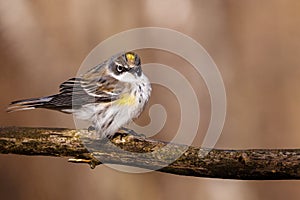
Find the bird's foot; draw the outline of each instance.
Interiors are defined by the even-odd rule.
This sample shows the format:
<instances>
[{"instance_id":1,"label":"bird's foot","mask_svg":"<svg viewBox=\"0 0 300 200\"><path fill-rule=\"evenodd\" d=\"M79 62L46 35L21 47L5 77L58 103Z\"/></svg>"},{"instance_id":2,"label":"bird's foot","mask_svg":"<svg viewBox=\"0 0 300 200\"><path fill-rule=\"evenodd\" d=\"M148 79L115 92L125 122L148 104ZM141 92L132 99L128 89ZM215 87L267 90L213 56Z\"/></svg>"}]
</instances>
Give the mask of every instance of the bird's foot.
<instances>
[{"instance_id":1,"label":"bird's foot","mask_svg":"<svg viewBox=\"0 0 300 200\"><path fill-rule=\"evenodd\" d=\"M94 126L92 126L92 125L88 127L88 131L91 132L96 130Z\"/></svg>"},{"instance_id":2,"label":"bird's foot","mask_svg":"<svg viewBox=\"0 0 300 200\"><path fill-rule=\"evenodd\" d=\"M114 134L110 135L107 136L107 138L111 140L118 137L123 138L131 135L132 136L136 138L141 138L145 139L147 137L143 134L139 134L132 130L127 128L121 127L123 128L118 129L120 130Z\"/></svg>"}]
</instances>

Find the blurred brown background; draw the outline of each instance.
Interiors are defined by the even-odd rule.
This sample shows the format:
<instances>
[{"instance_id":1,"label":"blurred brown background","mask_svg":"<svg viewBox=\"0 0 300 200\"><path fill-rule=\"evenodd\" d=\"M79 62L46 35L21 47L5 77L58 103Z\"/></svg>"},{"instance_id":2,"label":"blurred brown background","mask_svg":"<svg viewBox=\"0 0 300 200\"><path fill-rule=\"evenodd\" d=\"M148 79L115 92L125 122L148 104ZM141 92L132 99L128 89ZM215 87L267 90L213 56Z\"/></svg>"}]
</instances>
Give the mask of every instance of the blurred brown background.
<instances>
[{"instance_id":1,"label":"blurred brown background","mask_svg":"<svg viewBox=\"0 0 300 200\"><path fill-rule=\"evenodd\" d=\"M190 36L204 46L216 63L223 77L227 93L228 109L224 130L217 144L217 148L299 148L300 144L300 58L300 1L295 0L243 1L226 0L194 1L185 0L103 1L90 0L16 1L0 0L0 84L1 96L0 115L1 125L61 127L75 127L71 116L52 111L40 110L7 114L5 110L10 101L22 98L34 97L52 94L58 91L58 84L75 75L81 63L88 53L99 43L113 34L136 27L155 26L174 29ZM298 181L245 181L223 180L183 177L153 172L145 174L126 174L102 166L92 171L88 166L67 163L65 159L59 159L43 157L27 157L11 155L0 155L0 199L170 199L204 199L208 200L221 199L243 199L247 200L266 199L278 200L283 199L299 200L300 194ZM199 135L206 130L210 111L208 94L201 78L195 77L191 69L179 67L185 63L172 55L145 50L141 52L142 59L147 62L160 61L182 71L197 89L198 87L202 119ZM177 101L167 99L172 96L159 87L155 87L150 103L163 103L169 112L174 112L174 116L178 116ZM167 122L166 126L157 137L167 140L172 138L170 124L179 120L175 117ZM146 113L137 121L142 124L149 121ZM201 145L200 141L193 145Z\"/></svg>"}]
</instances>

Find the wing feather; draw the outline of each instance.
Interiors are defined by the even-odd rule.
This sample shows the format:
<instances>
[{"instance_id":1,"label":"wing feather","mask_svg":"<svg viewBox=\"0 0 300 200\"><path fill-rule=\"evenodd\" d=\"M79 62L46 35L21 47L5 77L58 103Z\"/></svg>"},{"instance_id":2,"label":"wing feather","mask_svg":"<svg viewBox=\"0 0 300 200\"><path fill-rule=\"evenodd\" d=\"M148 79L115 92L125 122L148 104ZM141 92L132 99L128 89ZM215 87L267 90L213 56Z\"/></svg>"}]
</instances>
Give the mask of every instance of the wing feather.
<instances>
[{"instance_id":1,"label":"wing feather","mask_svg":"<svg viewBox=\"0 0 300 200\"><path fill-rule=\"evenodd\" d=\"M64 82L60 86L60 93L53 98L53 103L57 104L62 103L64 106L68 104L71 106L79 106L90 103L101 102L110 102L116 100L120 97L121 92L123 91L126 86L125 84L120 84L118 80L107 74L103 68L103 64L98 66L99 67L93 68L81 77L79 78L72 78Z\"/></svg>"}]
</instances>

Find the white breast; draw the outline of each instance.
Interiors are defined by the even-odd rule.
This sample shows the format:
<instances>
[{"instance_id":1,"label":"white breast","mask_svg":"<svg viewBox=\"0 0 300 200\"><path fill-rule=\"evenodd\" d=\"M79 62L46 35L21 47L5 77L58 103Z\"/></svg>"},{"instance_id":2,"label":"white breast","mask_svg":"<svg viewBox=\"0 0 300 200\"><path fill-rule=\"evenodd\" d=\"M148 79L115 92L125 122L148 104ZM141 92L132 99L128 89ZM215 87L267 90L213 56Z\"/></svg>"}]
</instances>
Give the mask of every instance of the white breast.
<instances>
[{"instance_id":1,"label":"white breast","mask_svg":"<svg viewBox=\"0 0 300 200\"><path fill-rule=\"evenodd\" d=\"M100 138L108 135L112 135L118 130L125 125L132 121L132 119L137 117L140 115L149 99L151 92L151 86L149 80L143 73L138 81L131 82L131 87L123 94L125 99L122 99L107 103L96 103L84 105L80 109L75 111L74 114L80 119L91 121L94 125Z\"/></svg>"}]
</instances>

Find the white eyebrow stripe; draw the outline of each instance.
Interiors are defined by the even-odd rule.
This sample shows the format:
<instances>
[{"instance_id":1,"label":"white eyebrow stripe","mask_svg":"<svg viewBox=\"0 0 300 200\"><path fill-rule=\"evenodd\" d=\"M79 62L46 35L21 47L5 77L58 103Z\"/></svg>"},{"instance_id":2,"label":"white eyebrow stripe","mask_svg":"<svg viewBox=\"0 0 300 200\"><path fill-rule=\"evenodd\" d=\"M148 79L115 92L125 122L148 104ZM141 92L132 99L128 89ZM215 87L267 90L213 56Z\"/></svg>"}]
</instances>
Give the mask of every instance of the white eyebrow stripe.
<instances>
[{"instance_id":1,"label":"white eyebrow stripe","mask_svg":"<svg viewBox=\"0 0 300 200\"><path fill-rule=\"evenodd\" d=\"M115 61L115 64L121 66L123 64L118 63L120 62Z\"/></svg>"},{"instance_id":2,"label":"white eyebrow stripe","mask_svg":"<svg viewBox=\"0 0 300 200\"><path fill-rule=\"evenodd\" d=\"M127 69L132 67L130 67L130 66L126 64L124 67Z\"/></svg>"}]
</instances>

